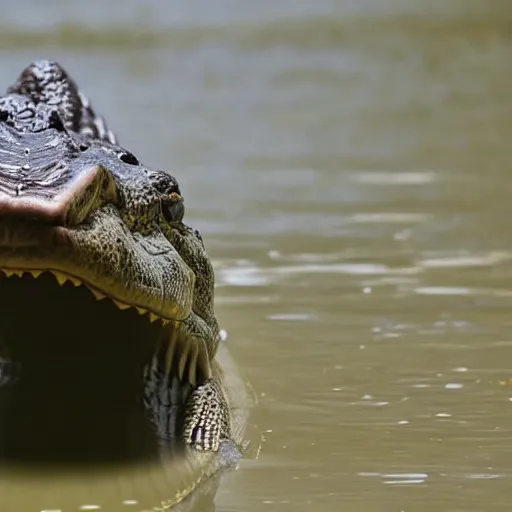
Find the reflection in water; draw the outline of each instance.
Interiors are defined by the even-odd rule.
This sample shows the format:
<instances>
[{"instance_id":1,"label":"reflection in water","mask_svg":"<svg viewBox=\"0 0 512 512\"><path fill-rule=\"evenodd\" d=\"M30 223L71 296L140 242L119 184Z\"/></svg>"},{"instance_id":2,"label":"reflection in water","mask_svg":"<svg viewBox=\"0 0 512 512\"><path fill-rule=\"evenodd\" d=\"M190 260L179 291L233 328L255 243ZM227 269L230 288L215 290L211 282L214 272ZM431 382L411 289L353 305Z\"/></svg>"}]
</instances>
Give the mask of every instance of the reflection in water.
<instances>
[{"instance_id":1,"label":"reflection in water","mask_svg":"<svg viewBox=\"0 0 512 512\"><path fill-rule=\"evenodd\" d=\"M75 6L10 8L1 34L3 75L12 78L29 59L50 54L68 67L119 133L121 142L146 162L170 169L180 180L190 222L200 228L218 271L218 311L235 357L258 392L260 403L255 418L266 439L258 461L243 461L239 470L225 476L214 500L219 510L390 510L510 510L510 351L511 259L509 182L512 75L509 71L511 8L502 0L365 1L223 2L153 2L141 9L138 2L105 5L93 0L87 10ZM140 472L127 485L129 499L140 499L152 485ZM94 472L105 485L96 495L106 501L114 492L113 478ZM34 481L10 491L20 498L39 485ZM55 481L46 491L61 492Z\"/></svg>"}]
</instances>

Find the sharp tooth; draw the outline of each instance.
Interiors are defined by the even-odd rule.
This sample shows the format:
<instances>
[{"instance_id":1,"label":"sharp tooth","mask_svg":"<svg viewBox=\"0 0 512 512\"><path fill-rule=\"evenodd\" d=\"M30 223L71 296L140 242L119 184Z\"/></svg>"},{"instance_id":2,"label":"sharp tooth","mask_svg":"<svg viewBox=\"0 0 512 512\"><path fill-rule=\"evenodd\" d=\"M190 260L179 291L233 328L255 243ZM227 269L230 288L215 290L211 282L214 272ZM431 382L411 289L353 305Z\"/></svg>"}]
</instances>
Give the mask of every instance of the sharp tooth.
<instances>
[{"instance_id":1,"label":"sharp tooth","mask_svg":"<svg viewBox=\"0 0 512 512\"><path fill-rule=\"evenodd\" d=\"M189 353L189 349L188 344L181 344L180 349L180 357L178 365L178 378L182 383L183 379L185 368L187 361Z\"/></svg>"},{"instance_id":2,"label":"sharp tooth","mask_svg":"<svg viewBox=\"0 0 512 512\"><path fill-rule=\"evenodd\" d=\"M131 306L128 305L120 302L116 300L113 300L114 303L119 309L124 310L125 310L131 307Z\"/></svg>"},{"instance_id":3,"label":"sharp tooth","mask_svg":"<svg viewBox=\"0 0 512 512\"><path fill-rule=\"evenodd\" d=\"M159 318L156 314L150 312L149 314L150 322L152 322L152 323L160 319Z\"/></svg>"},{"instance_id":4,"label":"sharp tooth","mask_svg":"<svg viewBox=\"0 0 512 512\"><path fill-rule=\"evenodd\" d=\"M174 405L178 405L182 403L182 397L181 395L182 387L179 382L177 378L174 376L171 380L170 390L171 400L171 404Z\"/></svg>"},{"instance_id":5,"label":"sharp tooth","mask_svg":"<svg viewBox=\"0 0 512 512\"><path fill-rule=\"evenodd\" d=\"M206 345L202 340L197 340L198 345L197 368L202 372L202 376L205 380L211 378L211 368L207 350Z\"/></svg>"},{"instance_id":6,"label":"sharp tooth","mask_svg":"<svg viewBox=\"0 0 512 512\"><path fill-rule=\"evenodd\" d=\"M63 275L64 274L54 272L53 274L60 286L64 285L65 284L67 280L67 276Z\"/></svg>"},{"instance_id":7,"label":"sharp tooth","mask_svg":"<svg viewBox=\"0 0 512 512\"><path fill-rule=\"evenodd\" d=\"M136 307L137 312L141 315L143 315L148 313L148 311L142 308Z\"/></svg>"},{"instance_id":8,"label":"sharp tooth","mask_svg":"<svg viewBox=\"0 0 512 512\"><path fill-rule=\"evenodd\" d=\"M93 294L97 300L101 300L106 298L105 295L104 295L98 291L94 289L90 289L90 290Z\"/></svg>"},{"instance_id":9,"label":"sharp tooth","mask_svg":"<svg viewBox=\"0 0 512 512\"><path fill-rule=\"evenodd\" d=\"M5 269L4 271L3 269L3 271L7 277L11 277L13 275L13 271Z\"/></svg>"},{"instance_id":10,"label":"sharp tooth","mask_svg":"<svg viewBox=\"0 0 512 512\"><path fill-rule=\"evenodd\" d=\"M191 354L189 360L189 382L193 388L196 386L196 379L197 361L199 349L196 340L191 340L190 343L192 343L192 349Z\"/></svg>"},{"instance_id":11,"label":"sharp tooth","mask_svg":"<svg viewBox=\"0 0 512 512\"><path fill-rule=\"evenodd\" d=\"M31 275L35 278L37 279L43 272L44 271L38 270L34 270L30 271Z\"/></svg>"},{"instance_id":12,"label":"sharp tooth","mask_svg":"<svg viewBox=\"0 0 512 512\"><path fill-rule=\"evenodd\" d=\"M161 320L163 325L165 326L169 324L170 322L171 321L167 319L163 319L163 317Z\"/></svg>"},{"instance_id":13,"label":"sharp tooth","mask_svg":"<svg viewBox=\"0 0 512 512\"><path fill-rule=\"evenodd\" d=\"M165 373L167 378L171 374L172 370L172 366L176 344L178 336L178 324L174 323L173 327L170 332L170 339L169 339L165 357Z\"/></svg>"},{"instance_id":14,"label":"sharp tooth","mask_svg":"<svg viewBox=\"0 0 512 512\"><path fill-rule=\"evenodd\" d=\"M13 272L16 276L21 277L23 276L23 271L21 270L14 270Z\"/></svg>"},{"instance_id":15,"label":"sharp tooth","mask_svg":"<svg viewBox=\"0 0 512 512\"><path fill-rule=\"evenodd\" d=\"M68 278L75 287L78 287L82 285L82 284L78 279L69 277L71 278Z\"/></svg>"}]
</instances>

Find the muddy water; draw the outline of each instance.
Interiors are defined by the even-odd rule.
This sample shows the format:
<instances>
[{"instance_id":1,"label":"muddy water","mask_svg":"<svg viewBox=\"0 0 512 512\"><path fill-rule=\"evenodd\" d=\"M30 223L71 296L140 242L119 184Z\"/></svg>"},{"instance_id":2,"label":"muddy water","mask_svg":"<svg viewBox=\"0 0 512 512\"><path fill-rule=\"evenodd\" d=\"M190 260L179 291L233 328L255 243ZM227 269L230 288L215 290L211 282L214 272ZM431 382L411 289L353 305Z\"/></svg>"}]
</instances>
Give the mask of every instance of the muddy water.
<instances>
[{"instance_id":1,"label":"muddy water","mask_svg":"<svg viewBox=\"0 0 512 512\"><path fill-rule=\"evenodd\" d=\"M202 231L217 269L218 313L234 355L261 399L253 420L265 438L260 455L224 478L216 497L217 511L489 511L509 510L512 499L512 259L510 180L512 9L507 1L279 1L175 2L111 2L109 7L92 0L84 13L79 2L13 4L3 22L0 37L2 84L7 84L30 59L49 56L63 61L118 132L122 141L144 161L169 169L180 179L187 202L187 218ZM152 488L138 485L133 476L133 494L151 495ZM98 503L117 491L105 484L98 493Z\"/></svg>"}]
</instances>

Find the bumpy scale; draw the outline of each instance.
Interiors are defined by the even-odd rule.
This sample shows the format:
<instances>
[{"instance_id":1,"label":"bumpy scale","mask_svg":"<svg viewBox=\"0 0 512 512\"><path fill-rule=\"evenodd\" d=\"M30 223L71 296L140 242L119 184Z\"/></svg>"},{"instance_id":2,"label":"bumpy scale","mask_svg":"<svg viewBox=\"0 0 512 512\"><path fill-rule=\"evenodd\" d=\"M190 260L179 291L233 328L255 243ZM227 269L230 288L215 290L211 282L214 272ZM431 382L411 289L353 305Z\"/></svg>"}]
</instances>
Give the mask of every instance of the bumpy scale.
<instances>
[{"instance_id":1,"label":"bumpy scale","mask_svg":"<svg viewBox=\"0 0 512 512\"><path fill-rule=\"evenodd\" d=\"M190 229L181 222L184 212L183 203L178 186L172 177L143 169L145 176L153 179L151 193L167 193L169 198L162 208L162 213L169 222L165 225L159 225L157 230L163 231L183 261L195 275L191 315L177 324L187 338L194 342L194 353L187 356L191 359L205 359L203 375L199 376L194 369L189 371L189 386L186 401L183 435L184 441L197 450L217 452L222 440L230 438L230 416L228 403L219 380L211 375L210 365L215 355L219 340L219 330L213 308L213 294L214 274L199 233ZM91 147L100 146L117 155L121 162L131 165L140 164L135 156L119 147L115 136L108 128L104 119L95 113L90 103L67 74L57 63L50 61L39 61L30 65L22 72L17 81L0 100L0 120L21 133L40 133L52 128L60 132L79 134ZM134 174L131 192L132 207L129 213L119 213L127 228L142 231L141 225L153 221L146 211L137 216L137 197L148 198L148 189L138 189L138 176ZM159 382L166 382L165 363L157 372ZM182 357L179 362L179 372L182 379L186 360ZM160 262L155 252L154 261L149 265L158 266ZM122 258L124 253L120 250L118 257ZM171 353L169 360L176 356Z\"/></svg>"}]
</instances>

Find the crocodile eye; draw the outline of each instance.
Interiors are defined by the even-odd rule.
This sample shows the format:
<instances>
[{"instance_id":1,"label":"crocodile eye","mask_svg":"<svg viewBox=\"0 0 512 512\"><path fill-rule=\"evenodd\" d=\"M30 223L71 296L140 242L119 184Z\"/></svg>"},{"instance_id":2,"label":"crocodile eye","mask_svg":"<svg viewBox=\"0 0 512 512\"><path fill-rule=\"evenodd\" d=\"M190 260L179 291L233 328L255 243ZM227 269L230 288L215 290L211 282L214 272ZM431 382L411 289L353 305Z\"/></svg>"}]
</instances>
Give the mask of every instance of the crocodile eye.
<instances>
[{"instance_id":1,"label":"crocodile eye","mask_svg":"<svg viewBox=\"0 0 512 512\"><path fill-rule=\"evenodd\" d=\"M119 154L118 155L119 159L123 162L130 165L139 165L139 160L132 153L128 152L124 152Z\"/></svg>"},{"instance_id":2,"label":"crocodile eye","mask_svg":"<svg viewBox=\"0 0 512 512\"><path fill-rule=\"evenodd\" d=\"M161 205L162 213L165 219L170 223L174 223L182 221L185 212L184 203L183 197L175 192L173 192L168 195L165 195L161 200Z\"/></svg>"}]
</instances>

